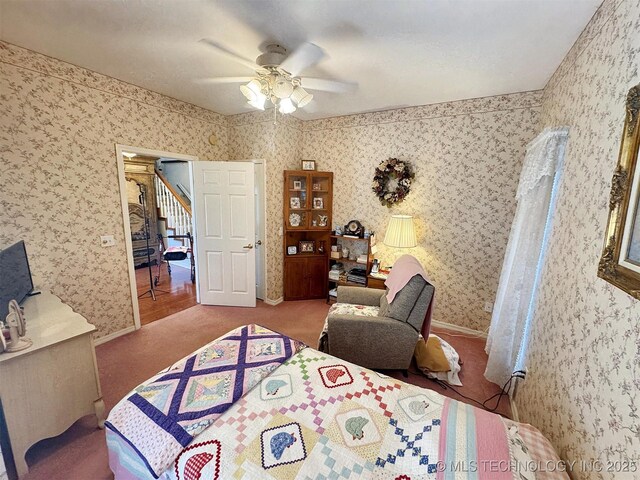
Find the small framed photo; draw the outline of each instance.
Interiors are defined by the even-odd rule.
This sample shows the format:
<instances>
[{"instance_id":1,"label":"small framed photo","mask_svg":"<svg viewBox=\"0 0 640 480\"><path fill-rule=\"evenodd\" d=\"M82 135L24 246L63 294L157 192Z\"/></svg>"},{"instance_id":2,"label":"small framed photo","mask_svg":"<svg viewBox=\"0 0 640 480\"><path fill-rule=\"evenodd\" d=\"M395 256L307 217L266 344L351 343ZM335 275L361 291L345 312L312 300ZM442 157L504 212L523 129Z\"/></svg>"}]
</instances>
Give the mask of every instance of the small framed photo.
<instances>
[{"instance_id":1,"label":"small framed photo","mask_svg":"<svg viewBox=\"0 0 640 480\"><path fill-rule=\"evenodd\" d=\"M298 250L298 247L294 245L295 246L288 246L287 249L287 254L289 255L293 255L297 254Z\"/></svg>"},{"instance_id":2,"label":"small framed photo","mask_svg":"<svg viewBox=\"0 0 640 480\"><path fill-rule=\"evenodd\" d=\"M301 207L301 202L299 197L291 197L290 200L290 208L293 209L300 209Z\"/></svg>"},{"instance_id":3,"label":"small framed photo","mask_svg":"<svg viewBox=\"0 0 640 480\"><path fill-rule=\"evenodd\" d=\"M315 160L302 160L302 170L307 170L312 171L316 170L316 164Z\"/></svg>"},{"instance_id":4,"label":"small framed photo","mask_svg":"<svg viewBox=\"0 0 640 480\"><path fill-rule=\"evenodd\" d=\"M315 242L313 241L304 240L299 242L299 247L300 253L314 253L315 251Z\"/></svg>"},{"instance_id":5,"label":"small framed photo","mask_svg":"<svg viewBox=\"0 0 640 480\"><path fill-rule=\"evenodd\" d=\"M312 186L312 190L316 191L320 191L321 189L321 184L319 183L313 183Z\"/></svg>"},{"instance_id":6,"label":"small framed photo","mask_svg":"<svg viewBox=\"0 0 640 480\"><path fill-rule=\"evenodd\" d=\"M294 180L293 183L293 189L296 190L302 190L302 181L296 180Z\"/></svg>"},{"instance_id":7,"label":"small framed photo","mask_svg":"<svg viewBox=\"0 0 640 480\"><path fill-rule=\"evenodd\" d=\"M313 197L313 208L316 209L323 209L324 207L323 198L319 197L315 197L314 199Z\"/></svg>"}]
</instances>

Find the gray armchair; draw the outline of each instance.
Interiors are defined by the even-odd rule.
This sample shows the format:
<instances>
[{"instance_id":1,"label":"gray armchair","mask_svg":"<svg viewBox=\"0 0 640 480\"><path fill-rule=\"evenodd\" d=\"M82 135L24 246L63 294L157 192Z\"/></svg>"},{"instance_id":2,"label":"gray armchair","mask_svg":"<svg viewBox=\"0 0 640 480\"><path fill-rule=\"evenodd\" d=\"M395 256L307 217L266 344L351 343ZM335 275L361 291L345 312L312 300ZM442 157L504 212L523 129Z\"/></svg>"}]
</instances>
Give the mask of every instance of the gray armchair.
<instances>
[{"instance_id":1,"label":"gray armchair","mask_svg":"<svg viewBox=\"0 0 640 480\"><path fill-rule=\"evenodd\" d=\"M337 303L330 309L324 328L319 340L319 350L364 367L374 369L408 369L434 290L422 277L416 274L396 296L391 304L387 302L386 291L359 287L338 287Z\"/></svg>"}]
</instances>

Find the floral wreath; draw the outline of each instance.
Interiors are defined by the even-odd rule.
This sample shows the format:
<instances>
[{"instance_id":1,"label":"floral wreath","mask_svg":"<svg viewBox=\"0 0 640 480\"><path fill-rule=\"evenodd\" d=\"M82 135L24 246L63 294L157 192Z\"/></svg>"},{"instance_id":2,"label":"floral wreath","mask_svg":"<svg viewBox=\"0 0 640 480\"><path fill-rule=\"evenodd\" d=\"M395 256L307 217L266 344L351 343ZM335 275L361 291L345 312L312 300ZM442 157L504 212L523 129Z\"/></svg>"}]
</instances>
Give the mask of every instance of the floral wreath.
<instances>
[{"instance_id":1,"label":"floral wreath","mask_svg":"<svg viewBox=\"0 0 640 480\"><path fill-rule=\"evenodd\" d=\"M390 158L381 162L376 169L372 183L372 189L375 193L382 204L390 207L394 204L402 202L409 192L411 187L411 183L415 176L411 166L408 162L401 161L395 158ZM394 191L388 190L388 186L391 179L397 179L397 185Z\"/></svg>"}]
</instances>

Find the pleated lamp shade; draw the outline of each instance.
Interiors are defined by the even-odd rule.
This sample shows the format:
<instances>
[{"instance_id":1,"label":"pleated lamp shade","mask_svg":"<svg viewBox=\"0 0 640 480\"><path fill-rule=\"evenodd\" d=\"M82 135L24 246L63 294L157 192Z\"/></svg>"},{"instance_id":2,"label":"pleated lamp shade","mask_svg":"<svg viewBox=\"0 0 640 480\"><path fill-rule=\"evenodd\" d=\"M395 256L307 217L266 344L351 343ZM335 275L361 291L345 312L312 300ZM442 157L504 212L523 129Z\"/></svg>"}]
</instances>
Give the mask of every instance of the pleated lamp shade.
<instances>
[{"instance_id":1,"label":"pleated lamp shade","mask_svg":"<svg viewBox=\"0 0 640 480\"><path fill-rule=\"evenodd\" d=\"M417 243L412 216L404 215L392 215L384 240L384 244L391 247L402 248L411 248L417 246Z\"/></svg>"}]
</instances>

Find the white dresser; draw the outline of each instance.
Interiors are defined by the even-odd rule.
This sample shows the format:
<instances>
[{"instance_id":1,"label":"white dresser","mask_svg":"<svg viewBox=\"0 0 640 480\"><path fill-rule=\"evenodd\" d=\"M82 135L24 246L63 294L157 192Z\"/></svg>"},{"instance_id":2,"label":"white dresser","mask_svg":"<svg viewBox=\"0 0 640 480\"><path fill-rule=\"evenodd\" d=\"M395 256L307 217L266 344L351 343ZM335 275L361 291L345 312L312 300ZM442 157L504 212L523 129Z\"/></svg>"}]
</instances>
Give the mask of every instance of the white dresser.
<instances>
[{"instance_id":1,"label":"white dresser","mask_svg":"<svg viewBox=\"0 0 640 480\"><path fill-rule=\"evenodd\" d=\"M29 349L13 353L0 353L0 394L17 472L20 477L29 472L24 456L26 452L36 441L59 435L81 417L96 413L99 428L104 426L104 405L101 392L92 335L96 328L52 294L43 292L26 300L23 305L27 328L26 336L34 342Z\"/></svg>"}]
</instances>

